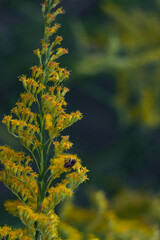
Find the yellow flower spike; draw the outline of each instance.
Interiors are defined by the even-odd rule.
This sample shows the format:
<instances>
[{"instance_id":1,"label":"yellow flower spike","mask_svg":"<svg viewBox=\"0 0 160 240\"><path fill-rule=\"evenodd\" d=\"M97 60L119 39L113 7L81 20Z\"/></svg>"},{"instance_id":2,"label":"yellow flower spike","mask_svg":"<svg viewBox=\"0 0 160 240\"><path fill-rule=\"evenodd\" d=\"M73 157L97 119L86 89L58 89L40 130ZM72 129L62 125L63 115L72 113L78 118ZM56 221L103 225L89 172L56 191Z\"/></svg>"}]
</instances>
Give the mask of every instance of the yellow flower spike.
<instances>
[{"instance_id":1,"label":"yellow flower spike","mask_svg":"<svg viewBox=\"0 0 160 240\"><path fill-rule=\"evenodd\" d=\"M12 109L10 115L3 118L3 122L14 137L18 138L29 154L28 156L21 152L17 152L6 146L0 147L0 162L4 168L0 172L0 179L16 196L18 201L9 201L5 203L5 209L14 216L18 216L26 227L22 232L12 229L6 230L6 239L35 240L41 239L50 240L60 240L57 230L59 219L53 210L57 204L68 196L72 196L74 188L87 179L86 174L87 170L82 167L80 159L75 155L66 153L73 145L69 140L69 136L61 136L61 132L75 122L81 119L82 115L79 111L76 112L66 113L66 105L65 96L69 89L63 86L62 82L69 78L70 72L61 66L55 60L61 56L68 53L66 49L61 47L54 49L56 45L60 44L63 40L61 36L55 36L55 39L52 43L50 36L57 32L60 27L58 23L52 24L58 14L64 13L63 9L59 8L54 11L52 9L59 4L59 0L46 0L42 5L42 11L45 22L44 36L41 42L41 49L34 50L34 54L38 56L39 63L31 68L31 77L27 77L23 74L19 79L23 84L25 91L20 95L20 99ZM62 173L65 180L61 180L55 186L53 180L61 177ZM53 158L49 159L51 147L54 147L54 153ZM34 172L31 166L32 162L36 163ZM37 112L34 112L35 108Z\"/></svg>"}]
</instances>

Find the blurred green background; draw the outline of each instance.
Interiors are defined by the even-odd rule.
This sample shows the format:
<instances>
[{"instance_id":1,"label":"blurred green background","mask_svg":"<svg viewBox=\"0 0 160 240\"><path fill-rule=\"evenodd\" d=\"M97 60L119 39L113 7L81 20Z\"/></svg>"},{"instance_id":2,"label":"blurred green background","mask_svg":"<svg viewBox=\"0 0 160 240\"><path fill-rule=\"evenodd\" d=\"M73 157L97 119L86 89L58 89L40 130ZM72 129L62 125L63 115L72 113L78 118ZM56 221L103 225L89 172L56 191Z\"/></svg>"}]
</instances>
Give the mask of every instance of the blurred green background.
<instances>
[{"instance_id":1,"label":"blurred green background","mask_svg":"<svg viewBox=\"0 0 160 240\"><path fill-rule=\"evenodd\" d=\"M69 111L78 109L84 114L84 118L66 131L74 145L73 150L82 159L83 165L90 169L89 176L90 180L81 186L76 194L77 201L81 204L86 204L86 195L92 188L104 190L108 196L112 196L125 188L131 188L139 191L158 192L160 184L160 163L159 159L160 155L160 63L160 0L155 0L69 0L64 0L63 4L66 14L58 18L58 22L62 24L59 34L63 36L64 40L62 46L69 49L69 54L61 59L61 65L72 71L70 79L66 84L70 89L67 99ZM10 110L14 105L23 89L17 78L20 74L30 74L29 68L37 63L36 57L31 53L39 47L43 31L43 25L40 6L41 0L0 0L0 79L1 83L0 92L0 117L9 114ZM9 135L7 130L0 124L0 145L8 144L17 149L21 149L19 143ZM12 222L12 218L8 219L2 204L5 199L11 196L1 183L0 188L1 193L0 206L0 224Z\"/></svg>"}]
</instances>

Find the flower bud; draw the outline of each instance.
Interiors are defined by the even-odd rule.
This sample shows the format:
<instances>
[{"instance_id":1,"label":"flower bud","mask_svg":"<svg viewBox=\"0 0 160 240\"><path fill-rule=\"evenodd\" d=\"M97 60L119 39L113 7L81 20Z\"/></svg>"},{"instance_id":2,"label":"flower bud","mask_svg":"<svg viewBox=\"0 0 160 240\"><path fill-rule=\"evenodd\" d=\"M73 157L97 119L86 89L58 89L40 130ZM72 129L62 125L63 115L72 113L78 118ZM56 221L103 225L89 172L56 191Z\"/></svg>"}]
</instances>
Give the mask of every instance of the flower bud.
<instances>
[{"instance_id":1,"label":"flower bud","mask_svg":"<svg viewBox=\"0 0 160 240\"><path fill-rule=\"evenodd\" d=\"M41 4L42 8L42 14L44 15L45 14L46 6L47 6L46 2L45 2Z\"/></svg>"}]
</instances>

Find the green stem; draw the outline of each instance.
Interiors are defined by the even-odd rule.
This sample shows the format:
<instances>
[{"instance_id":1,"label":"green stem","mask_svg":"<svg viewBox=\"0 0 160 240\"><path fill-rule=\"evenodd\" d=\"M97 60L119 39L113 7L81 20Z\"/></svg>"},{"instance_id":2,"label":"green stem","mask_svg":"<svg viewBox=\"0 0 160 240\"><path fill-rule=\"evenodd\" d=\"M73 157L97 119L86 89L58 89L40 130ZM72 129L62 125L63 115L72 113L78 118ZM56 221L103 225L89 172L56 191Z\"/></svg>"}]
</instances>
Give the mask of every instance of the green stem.
<instances>
[{"instance_id":1,"label":"green stem","mask_svg":"<svg viewBox=\"0 0 160 240\"><path fill-rule=\"evenodd\" d=\"M42 204L45 195L44 194L45 182L44 178L45 166L45 158L44 149L45 137L44 120L44 113L43 108L41 103L40 110L40 141L41 143L40 148L39 165L39 180L38 178L39 193L37 201L37 212L39 213L41 212ZM37 229L36 231L35 240L40 240L41 238L41 234ZM41 94L42 97L43 93L43 91ZM35 227L36 229L36 225L35 223Z\"/></svg>"},{"instance_id":2,"label":"green stem","mask_svg":"<svg viewBox=\"0 0 160 240\"><path fill-rule=\"evenodd\" d=\"M48 146L46 155L48 159L48 157L50 148L53 141L52 139L48 139L50 140Z\"/></svg>"},{"instance_id":3,"label":"green stem","mask_svg":"<svg viewBox=\"0 0 160 240\"><path fill-rule=\"evenodd\" d=\"M41 240L40 233L37 229L36 232L35 240L40 240L40 238Z\"/></svg>"},{"instance_id":4,"label":"green stem","mask_svg":"<svg viewBox=\"0 0 160 240\"><path fill-rule=\"evenodd\" d=\"M39 195L37 201L37 212L41 213L42 203L45 196L46 191L45 190L45 180L46 164L45 147L44 149L45 143L45 138L44 119L44 110L42 104L42 100L40 106L39 104L40 122L40 138L41 146L40 144L39 168L39 177L38 181L39 189ZM46 78L48 66L49 56L50 58L50 51L48 47L48 50L45 56L45 60L43 64L41 60L41 66L42 64L44 65L43 74L43 80L42 84L45 84L46 82ZM36 231L35 240L41 240L41 234L37 229ZM50 11L51 3L52 1L50 0L47 13L51 12ZM44 37L45 43L49 44L48 43L49 40L48 37ZM44 33L45 33L47 25L45 21ZM43 90L41 93L41 100L44 93L44 92ZM37 227L35 223L35 228Z\"/></svg>"}]
</instances>

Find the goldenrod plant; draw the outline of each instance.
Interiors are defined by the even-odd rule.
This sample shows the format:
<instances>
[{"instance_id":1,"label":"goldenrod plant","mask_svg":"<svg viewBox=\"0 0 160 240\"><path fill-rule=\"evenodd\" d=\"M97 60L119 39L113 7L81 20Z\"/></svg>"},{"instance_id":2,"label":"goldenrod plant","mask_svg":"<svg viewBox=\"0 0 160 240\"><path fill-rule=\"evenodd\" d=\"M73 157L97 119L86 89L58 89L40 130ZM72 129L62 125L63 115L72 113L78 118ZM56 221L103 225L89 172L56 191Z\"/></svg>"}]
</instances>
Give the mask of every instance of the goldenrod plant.
<instances>
[{"instance_id":1,"label":"goldenrod plant","mask_svg":"<svg viewBox=\"0 0 160 240\"><path fill-rule=\"evenodd\" d=\"M67 104L65 100L65 96L69 89L63 85L63 82L69 78L70 73L67 69L60 67L58 60L61 56L68 53L68 50L59 46L62 41L62 37L57 35L60 24L55 23L56 16L65 12L62 7L57 8L61 0L46 0L41 4L44 23L44 35L41 41L41 48L34 50L34 54L38 57L38 64L31 68L31 77L23 75L18 78L23 85L24 90L15 106L11 111L11 115L5 116L2 121L6 126L8 130L14 137L18 139L26 151L22 152L15 151L10 147L5 145L0 147L0 162L2 166L0 173L0 179L5 185L17 198L17 200L9 201L5 201L5 209L14 216L19 217L24 225L24 229L16 229L6 226L0 228L0 239L41 240L50 240L61 239L57 232L57 228L60 222L58 215L54 211L57 204L58 204L68 196L72 196L75 188L87 179L87 169L81 165L81 160L74 154L66 153L73 146L69 140L69 136L63 136L62 131L81 119L83 114L79 111L68 113L66 111ZM54 35L54 40L51 39Z\"/></svg>"}]
</instances>

